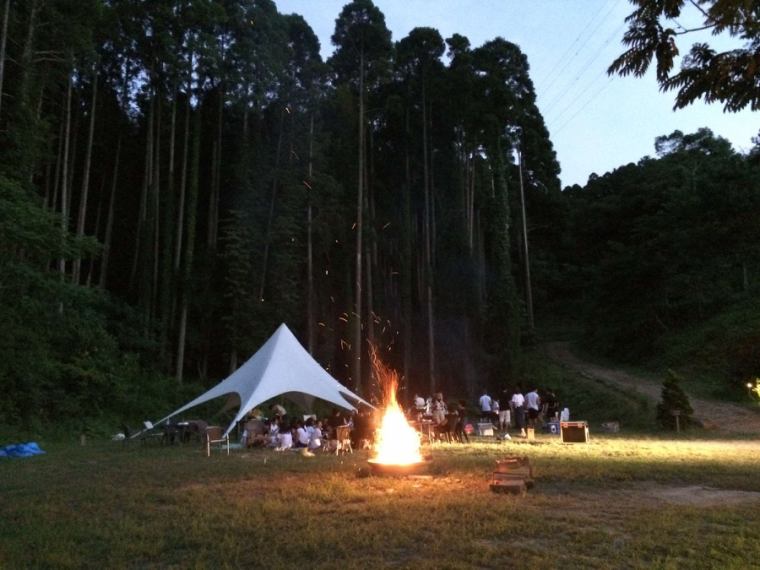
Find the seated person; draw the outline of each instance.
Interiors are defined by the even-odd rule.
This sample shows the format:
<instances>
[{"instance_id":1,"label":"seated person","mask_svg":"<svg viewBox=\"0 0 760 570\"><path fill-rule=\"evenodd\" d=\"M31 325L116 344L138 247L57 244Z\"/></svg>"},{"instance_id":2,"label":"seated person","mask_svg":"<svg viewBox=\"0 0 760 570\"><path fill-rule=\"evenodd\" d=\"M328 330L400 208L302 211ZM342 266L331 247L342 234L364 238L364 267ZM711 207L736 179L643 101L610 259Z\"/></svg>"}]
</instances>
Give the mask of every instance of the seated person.
<instances>
[{"instance_id":1,"label":"seated person","mask_svg":"<svg viewBox=\"0 0 760 570\"><path fill-rule=\"evenodd\" d=\"M318 421L313 425L313 429L311 431L309 440L308 445L308 450L313 451L322 448L322 440L323 436L322 431L322 421Z\"/></svg>"},{"instance_id":2,"label":"seated person","mask_svg":"<svg viewBox=\"0 0 760 570\"><path fill-rule=\"evenodd\" d=\"M294 425L295 425L295 438L294 447L301 448L308 447L309 442L310 438L308 433L301 421L296 421Z\"/></svg>"},{"instance_id":3,"label":"seated person","mask_svg":"<svg viewBox=\"0 0 760 570\"><path fill-rule=\"evenodd\" d=\"M288 450L293 448L293 438L292 433L290 429L283 429L279 431L278 440L278 445L275 451L281 451Z\"/></svg>"},{"instance_id":4,"label":"seated person","mask_svg":"<svg viewBox=\"0 0 760 570\"><path fill-rule=\"evenodd\" d=\"M269 421L267 436L268 438L268 447L277 448L279 445L279 423L275 418Z\"/></svg>"},{"instance_id":5,"label":"seated person","mask_svg":"<svg viewBox=\"0 0 760 570\"><path fill-rule=\"evenodd\" d=\"M435 394L435 398L433 402L433 409L432 416L433 422L437 427L446 423L446 416L448 412L446 404L443 399L443 396L440 392Z\"/></svg>"}]
</instances>

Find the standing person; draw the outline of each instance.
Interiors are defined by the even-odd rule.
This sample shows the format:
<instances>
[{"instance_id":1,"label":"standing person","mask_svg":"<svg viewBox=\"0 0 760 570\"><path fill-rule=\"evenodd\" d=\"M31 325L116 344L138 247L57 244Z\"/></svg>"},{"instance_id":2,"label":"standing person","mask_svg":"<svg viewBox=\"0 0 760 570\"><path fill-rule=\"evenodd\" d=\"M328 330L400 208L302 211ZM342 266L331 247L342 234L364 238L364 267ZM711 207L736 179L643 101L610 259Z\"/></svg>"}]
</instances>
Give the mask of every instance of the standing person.
<instances>
[{"instance_id":1,"label":"standing person","mask_svg":"<svg viewBox=\"0 0 760 570\"><path fill-rule=\"evenodd\" d=\"M479 406L481 413L481 419L485 421L491 421L492 407L492 399L488 393L484 388L483 393L479 399Z\"/></svg>"},{"instance_id":2,"label":"standing person","mask_svg":"<svg viewBox=\"0 0 760 570\"><path fill-rule=\"evenodd\" d=\"M492 417L492 421L498 428L500 425L500 403L498 399L492 398L491 410Z\"/></svg>"},{"instance_id":3,"label":"standing person","mask_svg":"<svg viewBox=\"0 0 760 570\"><path fill-rule=\"evenodd\" d=\"M508 405L500 409L498 418L499 428L506 433L509 429L511 424L511 401L507 401ZM507 391L505 390L503 395L507 396Z\"/></svg>"},{"instance_id":4,"label":"standing person","mask_svg":"<svg viewBox=\"0 0 760 570\"><path fill-rule=\"evenodd\" d=\"M541 400L536 387L534 387L525 397L526 407L528 414L528 423L529 427L534 428L541 408Z\"/></svg>"},{"instance_id":5,"label":"standing person","mask_svg":"<svg viewBox=\"0 0 760 570\"><path fill-rule=\"evenodd\" d=\"M545 392L544 403L546 407L546 416L548 419L548 421L554 421L559 419L559 402L555 392L552 388L548 388Z\"/></svg>"},{"instance_id":6,"label":"standing person","mask_svg":"<svg viewBox=\"0 0 760 570\"><path fill-rule=\"evenodd\" d=\"M519 385L515 387L510 403L510 405L515 413L516 428L520 429L520 437L526 437L525 426L525 397L523 396L521 387Z\"/></svg>"},{"instance_id":7,"label":"standing person","mask_svg":"<svg viewBox=\"0 0 760 570\"><path fill-rule=\"evenodd\" d=\"M456 412L458 416L455 428L455 438L459 440L462 443L470 443L468 434L465 428L467 420L466 400L460 400L456 408Z\"/></svg>"}]
</instances>

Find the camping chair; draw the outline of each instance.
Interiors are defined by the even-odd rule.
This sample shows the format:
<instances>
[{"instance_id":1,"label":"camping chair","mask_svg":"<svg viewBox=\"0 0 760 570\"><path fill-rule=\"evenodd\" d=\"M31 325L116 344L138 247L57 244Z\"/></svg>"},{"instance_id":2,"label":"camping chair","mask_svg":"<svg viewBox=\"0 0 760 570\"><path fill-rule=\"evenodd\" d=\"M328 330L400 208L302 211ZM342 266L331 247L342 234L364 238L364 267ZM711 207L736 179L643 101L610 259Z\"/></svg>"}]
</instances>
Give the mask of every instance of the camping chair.
<instances>
[{"instance_id":1,"label":"camping chair","mask_svg":"<svg viewBox=\"0 0 760 570\"><path fill-rule=\"evenodd\" d=\"M222 437L222 428L218 426L210 426L206 428L205 435L205 442L207 454L210 458L211 452L211 446L218 443L220 450L224 449L224 445L226 444L227 455L230 455L230 446L229 437L226 435Z\"/></svg>"},{"instance_id":2,"label":"camping chair","mask_svg":"<svg viewBox=\"0 0 760 570\"><path fill-rule=\"evenodd\" d=\"M337 455L341 453L353 453L350 436L350 426L347 425L343 426L339 426L335 428L335 433L334 438L336 442L335 451Z\"/></svg>"}]
</instances>

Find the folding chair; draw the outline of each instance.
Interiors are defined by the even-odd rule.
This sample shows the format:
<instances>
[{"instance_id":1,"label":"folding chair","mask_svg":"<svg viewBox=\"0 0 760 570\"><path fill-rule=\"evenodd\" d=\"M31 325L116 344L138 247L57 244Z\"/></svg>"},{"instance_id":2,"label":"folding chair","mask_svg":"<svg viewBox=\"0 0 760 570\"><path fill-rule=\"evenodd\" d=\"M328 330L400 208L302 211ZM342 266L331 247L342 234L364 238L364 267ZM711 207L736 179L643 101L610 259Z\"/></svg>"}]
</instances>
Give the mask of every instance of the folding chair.
<instances>
[{"instance_id":1,"label":"folding chair","mask_svg":"<svg viewBox=\"0 0 760 570\"><path fill-rule=\"evenodd\" d=\"M226 444L227 455L230 455L230 448L229 435L222 436L222 428L218 426L210 426L206 428L205 435L205 442L208 458L211 454L211 446L217 444L219 445L220 450L223 450Z\"/></svg>"}]
</instances>

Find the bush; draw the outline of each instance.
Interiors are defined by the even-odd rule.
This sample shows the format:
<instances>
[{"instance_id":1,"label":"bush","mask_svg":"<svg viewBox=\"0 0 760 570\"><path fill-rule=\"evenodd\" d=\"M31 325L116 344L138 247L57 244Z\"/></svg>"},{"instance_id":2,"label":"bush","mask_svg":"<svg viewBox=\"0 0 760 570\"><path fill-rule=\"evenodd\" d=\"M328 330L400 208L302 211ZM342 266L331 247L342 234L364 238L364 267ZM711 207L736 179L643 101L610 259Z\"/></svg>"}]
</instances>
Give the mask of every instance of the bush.
<instances>
[{"instance_id":1,"label":"bush","mask_svg":"<svg viewBox=\"0 0 760 570\"><path fill-rule=\"evenodd\" d=\"M677 425L676 420L676 414L678 414L678 423L682 428L686 428L694 424L693 413L688 397L680 385L682 378L672 370L668 369L662 388L661 402L657 405L656 416L659 424L662 428L675 430Z\"/></svg>"}]
</instances>

